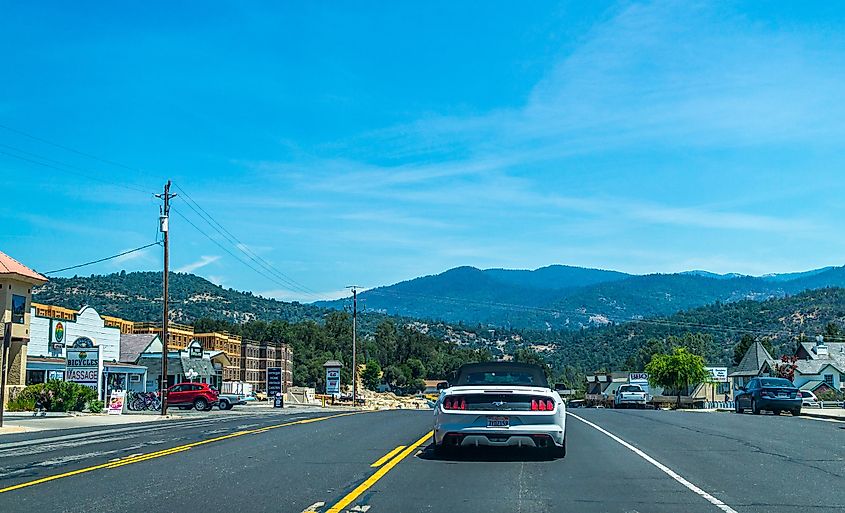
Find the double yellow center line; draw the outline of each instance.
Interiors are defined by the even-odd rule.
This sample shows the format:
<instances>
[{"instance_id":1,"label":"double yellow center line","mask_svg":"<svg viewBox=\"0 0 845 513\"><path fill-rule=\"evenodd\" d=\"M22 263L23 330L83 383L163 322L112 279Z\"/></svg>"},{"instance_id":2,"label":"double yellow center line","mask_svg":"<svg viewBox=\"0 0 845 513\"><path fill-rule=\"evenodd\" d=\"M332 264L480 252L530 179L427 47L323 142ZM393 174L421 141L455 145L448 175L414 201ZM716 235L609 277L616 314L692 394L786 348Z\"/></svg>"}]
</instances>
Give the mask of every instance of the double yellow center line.
<instances>
[{"instance_id":1,"label":"double yellow center line","mask_svg":"<svg viewBox=\"0 0 845 513\"><path fill-rule=\"evenodd\" d=\"M381 467L375 473L358 486L325 512L326 513L339 513L372 486L385 475L394 467L406 457L412 453L432 436L434 432L428 432L418 440L409 446L399 446L391 451L370 466L373 467ZM386 460L390 460L385 464Z\"/></svg>"},{"instance_id":2,"label":"double yellow center line","mask_svg":"<svg viewBox=\"0 0 845 513\"><path fill-rule=\"evenodd\" d=\"M362 413L361 411L345 413L299 420L250 430L241 431L179 446L150 453L135 455L101 464L87 467L10 486L0 489L0 494L60 479L101 469L111 469L185 451L195 447L241 436L266 432L272 429L295 425L315 422Z\"/></svg>"}]
</instances>

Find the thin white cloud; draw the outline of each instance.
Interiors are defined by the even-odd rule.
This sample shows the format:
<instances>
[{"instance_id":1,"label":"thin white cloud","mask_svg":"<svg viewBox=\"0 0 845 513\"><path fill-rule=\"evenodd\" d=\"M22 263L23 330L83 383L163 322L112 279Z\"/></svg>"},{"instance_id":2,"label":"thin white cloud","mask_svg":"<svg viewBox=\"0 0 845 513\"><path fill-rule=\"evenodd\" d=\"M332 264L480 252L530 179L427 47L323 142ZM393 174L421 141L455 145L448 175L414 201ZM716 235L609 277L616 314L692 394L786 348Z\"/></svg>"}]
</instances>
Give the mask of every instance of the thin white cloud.
<instances>
[{"instance_id":1,"label":"thin white cloud","mask_svg":"<svg viewBox=\"0 0 845 513\"><path fill-rule=\"evenodd\" d=\"M219 260L221 257L217 255L206 256L204 255L198 260L175 269L174 272L190 273L202 268Z\"/></svg>"}]
</instances>

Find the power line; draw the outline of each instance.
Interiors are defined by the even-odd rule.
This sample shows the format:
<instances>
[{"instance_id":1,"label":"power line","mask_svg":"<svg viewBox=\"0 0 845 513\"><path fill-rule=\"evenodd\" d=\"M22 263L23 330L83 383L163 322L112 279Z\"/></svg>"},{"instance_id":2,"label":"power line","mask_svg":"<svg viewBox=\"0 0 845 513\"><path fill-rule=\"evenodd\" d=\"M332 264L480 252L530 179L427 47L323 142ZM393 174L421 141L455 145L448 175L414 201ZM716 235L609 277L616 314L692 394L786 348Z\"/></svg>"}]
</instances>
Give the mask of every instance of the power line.
<instances>
[{"instance_id":1,"label":"power line","mask_svg":"<svg viewBox=\"0 0 845 513\"><path fill-rule=\"evenodd\" d=\"M319 298L319 294L280 271L259 255L252 251L249 247L223 226L206 210L201 207L184 189L177 184L175 186L188 201L186 205L190 208L225 239L248 258L261 267L283 281L287 283L286 287L293 288L295 291L300 292Z\"/></svg>"},{"instance_id":2,"label":"power line","mask_svg":"<svg viewBox=\"0 0 845 513\"><path fill-rule=\"evenodd\" d=\"M285 288L290 286L281 282L273 276L253 266L244 260L224 246L218 241L203 230L177 209L171 206L171 210L178 215L200 233L235 259L263 277Z\"/></svg>"},{"instance_id":3,"label":"power line","mask_svg":"<svg viewBox=\"0 0 845 513\"><path fill-rule=\"evenodd\" d=\"M73 172L68 169L73 169L78 172L74 173L88 179L146 194L151 192L130 184L108 180L92 175L89 171L79 167L29 152L4 144L0 144L0 146L46 161L44 162L30 158L0 150L0 153L13 158L60 171L64 173ZM47 162L51 162L63 166L62 168Z\"/></svg>"},{"instance_id":4,"label":"power line","mask_svg":"<svg viewBox=\"0 0 845 513\"><path fill-rule=\"evenodd\" d=\"M12 127L0 123L0 128L4 129L43 143L48 144L79 155L99 161L103 163L115 166L138 173L143 173L143 171L139 169L117 162L110 160L88 153L76 149L68 146L45 139Z\"/></svg>"},{"instance_id":5,"label":"power line","mask_svg":"<svg viewBox=\"0 0 845 513\"><path fill-rule=\"evenodd\" d=\"M136 252L150 247L156 245L160 245L160 242L154 242L138 248L133 249L111 256L88 262L55 270L45 272L44 274L53 274L90 265L102 262L116 258Z\"/></svg>"}]
</instances>

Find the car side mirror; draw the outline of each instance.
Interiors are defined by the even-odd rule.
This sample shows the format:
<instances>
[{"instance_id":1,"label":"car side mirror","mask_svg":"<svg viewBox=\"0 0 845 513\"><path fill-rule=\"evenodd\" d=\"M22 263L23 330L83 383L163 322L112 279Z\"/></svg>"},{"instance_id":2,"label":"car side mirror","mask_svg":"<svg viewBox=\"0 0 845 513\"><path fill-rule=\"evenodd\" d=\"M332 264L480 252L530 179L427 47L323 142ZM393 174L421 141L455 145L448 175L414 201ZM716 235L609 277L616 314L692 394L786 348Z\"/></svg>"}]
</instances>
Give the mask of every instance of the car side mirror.
<instances>
[{"instance_id":1,"label":"car side mirror","mask_svg":"<svg viewBox=\"0 0 845 513\"><path fill-rule=\"evenodd\" d=\"M449 383L445 381L444 381L437 383L436 387L438 389L436 390L441 390L449 388Z\"/></svg>"}]
</instances>

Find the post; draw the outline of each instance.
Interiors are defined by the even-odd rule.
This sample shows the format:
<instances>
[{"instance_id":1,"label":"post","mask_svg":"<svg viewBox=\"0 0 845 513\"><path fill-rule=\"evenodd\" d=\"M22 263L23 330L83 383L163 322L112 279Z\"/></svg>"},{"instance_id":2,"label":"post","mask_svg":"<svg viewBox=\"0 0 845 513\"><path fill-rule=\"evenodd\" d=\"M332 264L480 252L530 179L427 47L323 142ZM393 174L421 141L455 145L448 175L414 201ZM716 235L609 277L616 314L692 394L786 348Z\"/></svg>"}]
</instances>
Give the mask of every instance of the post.
<instances>
[{"instance_id":1,"label":"post","mask_svg":"<svg viewBox=\"0 0 845 513\"><path fill-rule=\"evenodd\" d=\"M167 412L167 396L166 391L167 387L168 339L168 326L169 318L168 314L169 306L168 284L169 280L169 220L170 200L177 195L169 193L171 183L169 179L164 188L164 193L156 196L163 200L163 205L160 217L160 230L163 234L163 308L162 331L162 357L161 364L162 370L160 391L162 400L162 406L161 415L164 416Z\"/></svg>"},{"instance_id":2,"label":"post","mask_svg":"<svg viewBox=\"0 0 845 513\"><path fill-rule=\"evenodd\" d=\"M353 377L353 408L357 406L357 379L358 373L356 357L357 350L356 345L357 319L357 289L353 287L352 291L353 293L353 330L352 337L353 345L352 343L353 351L352 355Z\"/></svg>"},{"instance_id":3,"label":"post","mask_svg":"<svg viewBox=\"0 0 845 513\"><path fill-rule=\"evenodd\" d=\"M0 357L2 361L0 364L0 428L3 428L3 415L5 407L5 400L6 378L7 372L6 370L8 358L8 349L11 343L12 322L6 322L4 325L4 332L2 340L0 340Z\"/></svg>"}]
</instances>

